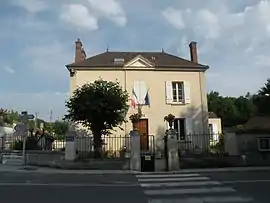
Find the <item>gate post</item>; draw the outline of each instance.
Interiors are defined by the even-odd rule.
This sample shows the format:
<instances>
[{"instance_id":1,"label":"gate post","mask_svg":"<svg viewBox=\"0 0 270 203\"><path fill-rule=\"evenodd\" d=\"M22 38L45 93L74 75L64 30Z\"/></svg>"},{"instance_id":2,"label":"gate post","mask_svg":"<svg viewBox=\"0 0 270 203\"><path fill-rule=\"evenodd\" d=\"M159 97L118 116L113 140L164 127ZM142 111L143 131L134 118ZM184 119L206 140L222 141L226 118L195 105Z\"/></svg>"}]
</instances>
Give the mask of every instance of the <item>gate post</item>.
<instances>
[{"instance_id":1,"label":"gate post","mask_svg":"<svg viewBox=\"0 0 270 203\"><path fill-rule=\"evenodd\" d=\"M176 132L174 130L170 129L171 130L168 130L167 142L168 164L168 170L170 171L175 170L179 170L180 166L179 164L178 147Z\"/></svg>"},{"instance_id":2,"label":"gate post","mask_svg":"<svg viewBox=\"0 0 270 203\"><path fill-rule=\"evenodd\" d=\"M137 130L134 130L130 132L130 147L131 145L130 154L130 169L133 171L141 171L141 164L140 147L140 135Z\"/></svg>"},{"instance_id":3,"label":"gate post","mask_svg":"<svg viewBox=\"0 0 270 203\"><path fill-rule=\"evenodd\" d=\"M70 161L74 161L76 158L77 143L76 136L76 132L73 126L70 126L68 131L66 135L66 139L65 152L65 160Z\"/></svg>"},{"instance_id":4,"label":"gate post","mask_svg":"<svg viewBox=\"0 0 270 203\"><path fill-rule=\"evenodd\" d=\"M164 138L164 151L165 165L165 170L168 171L169 171L169 167L168 156L168 130L166 130L165 134L163 140Z\"/></svg>"}]
</instances>

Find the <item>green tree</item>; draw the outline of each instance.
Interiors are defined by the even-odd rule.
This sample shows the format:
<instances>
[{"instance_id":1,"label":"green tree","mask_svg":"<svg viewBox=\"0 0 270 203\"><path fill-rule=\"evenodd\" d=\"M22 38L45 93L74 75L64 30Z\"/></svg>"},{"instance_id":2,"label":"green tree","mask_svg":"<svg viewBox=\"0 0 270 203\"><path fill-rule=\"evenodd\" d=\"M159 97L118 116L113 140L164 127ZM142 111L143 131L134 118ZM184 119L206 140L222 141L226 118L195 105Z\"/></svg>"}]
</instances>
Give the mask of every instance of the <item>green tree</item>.
<instances>
[{"instance_id":1,"label":"green tree","mask_svg":"<svg viewBox=\"0 0 270 203\"><path fill-rule=\"evenodd\" d=\"M94 138L94 145L95 157L100 157L101 153L102 142L101 135L109 134L112 129L121 125L125 120L126 113L128 109L128 95L127 91L122 89L122 88L118 82L105 81L100 79L90 83L86 84L79 88L75 90L73 95L66 103L68 113L65 118L73 122L80 123L84 126L88 128L92 131Z\"/></svg>"},{"instance_id":2,"label":"green tree","mask_svg":"<svg viewBox=\"0 0 270 203\"><path fill-rule=\"evenodd\" d=\"M233 97L224 97L220 96L218 92L211 91L213 92L208 93L207 98L208 96L208 108L210 112L214 112L216 115L222 119L223 126L228 127L243 124L247 122L251 116L255 113L256 109L255 105L254 105L250 95L251 94L247 94L245 97L241 96L237 98Z\"/></svg>"},{"instance_id":3,"label":"green tree","mask_svg":"<svg viewBox=\"0 0 270 203\"><path fill-rule=\"evenodd\" d=\"M247 122L250 118L251 117L256 113L256 107L253 102L251 96L245 97L241 96L237 98L236 99L234 103L236 107L238 112L237 123L238 124L242 124Z\"/></svg>"},{"instance_id":4,"label":"green tree","mask_svg":"<svg viewBox=\"0 0 270 203\"><path fill-rule=\"evenodd\" d=\"M63 139L68 130L68 122L59 120L58 120L54 122L52 127L56 137L59 139Z\"/></svg>"},{"instance_id":5,"label":"green tree","mask_svg":"<svg viewBox=\"0 0 270 203\"><path fill-rule=\"evenodd\" d=\"M12 121L7 110L6 109L2 109L1 107L0 112L0 126L4 126L6 124L12 124Z\"/></svg>"},{"instance_id":6,"label":"green tree","mask_svg":"<svg viewBox=\"0 0 270 203\"><path fill-rule=\"evenodd\" d=\"M257 108L257 113L260 115L270 115L270 82L270 78L269 78L264 85L264 86L259 89L258 94L253 96L253 101Z\"/></svg>"}]
</instances>

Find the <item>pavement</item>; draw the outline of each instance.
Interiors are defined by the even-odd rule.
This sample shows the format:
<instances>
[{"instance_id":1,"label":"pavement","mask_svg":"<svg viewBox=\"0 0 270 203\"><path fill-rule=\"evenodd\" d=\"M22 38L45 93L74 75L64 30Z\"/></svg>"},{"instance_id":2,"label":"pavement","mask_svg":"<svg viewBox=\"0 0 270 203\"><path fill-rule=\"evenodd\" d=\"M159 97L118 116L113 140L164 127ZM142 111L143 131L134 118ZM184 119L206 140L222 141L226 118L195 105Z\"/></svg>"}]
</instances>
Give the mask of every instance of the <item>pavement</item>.
<instances>
[{"instance_id":1,"label":"pavement","mask_svg":"<svg viewBox=\"0 0 270 203\"><path fill-rule=\"evenodd\" d=\"M137 174L136 176L144 193L148 199L148 203L223 203L269 203L270 197L270 171L252 170L254 171L236 171L218 172L186 173L141 174Z\"/></svg>"},{"instance_id":2,"label":"pavement","mask_svg":"<svg viewBox=\"0 0 270 203\"><path fill-rule=\"evenodd\" d=\"M25 166L20 166L10 165L0 164L0 173L3 172L17 172L24 173L22 172L29 173L39 173L60 174L147 174L150 172L142 172L127 170L82 170L62 169L58 169L45 167ZM220 168L198 169L182 169L175 171L166 172L167 174L182 173L193 173L214 172L222 172L253 171L270 171L270 167L269 166L266 166L262 167L236 167ZM165 172L155 172L156 174L163 173Z\"/></svg>"},{"instance_id":3,"label":"pavement","mask_svg":"<svg viewBox=\"0 0 270 203\"><path fill-rule=\"evenodd\" d=\"M0 202L6 203L11 202L31 203L37 202L41 203L46 202L69 203L76 201L82 203L90 202L105 203L110 203L114 202L121 203L127 202L134 203L231 203L269 203L270 195L270 170L264 167L242 168L219 169L185 170L167 173L163 172L155 173L138 173L123 171L102 171L79 171L75 171L25 167L7 166L0 165Z\"/></svg>"},{"instance_id":4,"label":"pavement","mask_svg":"<svg viewBox=\"0 0 270 203\"><path fill-rule=\"evenodd\" d=\"M100 175L96 174L92 175L84 174L58 174L32 173L4 172L0 172L0 202L3 203L15 202L26 203L72 203L76 202L83 203L95 202L98 203L124 203L128 202L133 203L147 203L147 199L141 190L134 175L128 174Z\"/></svg>"}]
</instances>

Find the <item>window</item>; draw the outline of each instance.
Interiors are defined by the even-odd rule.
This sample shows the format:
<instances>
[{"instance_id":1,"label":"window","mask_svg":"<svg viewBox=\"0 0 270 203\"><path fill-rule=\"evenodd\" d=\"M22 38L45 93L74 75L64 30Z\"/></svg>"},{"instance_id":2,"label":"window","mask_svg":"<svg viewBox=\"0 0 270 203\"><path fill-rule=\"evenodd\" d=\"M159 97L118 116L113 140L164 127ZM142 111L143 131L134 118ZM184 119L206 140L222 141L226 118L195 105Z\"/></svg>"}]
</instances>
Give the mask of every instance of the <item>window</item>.
<instances>
[{"instance_id":1,"label":"window","mask_svg":"<svg viewBox=\"0 0 270 203\"><path fill-rule=\"evenodd\" d=\"M210 140L213 140L213 133L214 135L213 128L213 124L209 124L209 128Z\"/></svg>"},{"instance_id":2,"label":"window","mask_svg":"<svg viewBox=\"0 0 270 203\"><path fill-rule=\"evenodd\" d=\"M270 151L270 137L267 137L263 138L258 138L258 147L259 151Z\"/></svg>"},{"instance_id":3,"label":"window","mask_svg":"<svg viewBox=\"0 0 270 203\"><path fill-rule=\"evenodd\" d=\"M177 133L177 140L185 140L186 131L185 130L185 119L183 118L176 118L174 121L173 125L174 129Z\"/></svg>"},{"instance_id":4,"label":"window","mask_svg":"<svg viewBox=\"0 0 270 203\"><path fill-rule=\"evenodd\" d=\"M166 81L165 83L166 103L169 104L181 104L181 105L185 104L189 104L191 103L190 92L190 83L187 81Z\"/></svg>"},{"instance_id":5,"label":"window","mask_svg":"<svg viewBox=\"0 0 270 203\"><path fill-rule=\"evenodd\" d=\"M125 62L124 58L114 58L114 63L117 64L123 64Z\"/></svg>"},{"instance_id":6,"label":"window","mask_svg":"<svg viewBox=\"0 0 270 203\"><path fill-rule=\"evenodd\" d=\"M172 88L173 94L172 92L173 96L173 102L184 102L184 83L182 82L172 82Z\"/></svg>"}]
</instances>

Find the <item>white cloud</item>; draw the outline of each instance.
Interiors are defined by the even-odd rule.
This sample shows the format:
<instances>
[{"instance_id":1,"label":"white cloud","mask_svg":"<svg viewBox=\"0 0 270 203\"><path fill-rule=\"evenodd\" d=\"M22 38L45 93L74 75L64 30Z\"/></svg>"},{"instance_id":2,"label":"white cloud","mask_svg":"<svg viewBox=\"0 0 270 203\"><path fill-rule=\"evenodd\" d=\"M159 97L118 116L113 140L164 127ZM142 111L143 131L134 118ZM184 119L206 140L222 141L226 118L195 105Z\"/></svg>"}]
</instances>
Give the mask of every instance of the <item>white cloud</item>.
<instances>
[{"instance_id":1,"label":"white cloud","mask_svg":"<svg viewBox=\"0 0 270 203\"><path fill-rule=\"evenodd\" d=\"M88 0L89 3L91 7L97 14L98 15L106 17L110 19L120 26L125 26L127 21L124 10L120 3L118 1L114 0Z\"/></svg>"},{"instance_id":2,"label":"white cloud","mask_svg":"<svg viewBox=\"0 0 270 203\"><path fill-rule=\"evenodd\" d=\"M11 2L13 5L22 7L28 11L28 12L32 13L36 13L44 10L48 8L49 7L47 3L45 1L41 0L12 0Z\"/></svg>"},{"instance_id":3,"label":"white cloud","mask_svg":"<svg viewBox=\"0 0 270 203\"><path fill-rule=\"evenodd\" d=\"M4 66L4 70L11 74L14 74L15 72L15 70L8 66Z\"/></svg>"},{"instance_id":4,"label":"white cloud","mask_svg":"<svg viewBox=\"0 0 270 203\"><path fill-rule=\"evenodd\" d=\"M174 27L178 29L182 29L186 28L186 25L183 19L182 12L181 10L178 10L170 7L166 9L162 12L162 14Z\"/></svg>"},{"instance_id":5,"label":"white cloud","mask_svg":"<svg viewBox=\"0 0 270 203\"><path fill-rule=\"evenodd\" d=\"M89 13L89 11L87 7L83 5L79 4L70 4L68 5L64 5L61 12L60 17L63 20L78 28L81 28L90 30L94 30L98 29L98 27L97 18Z\"/></svg>"},{"instance_id":6,"label":"white cloud","mask_svg":"<svg viewBox=\"0 0 270 203\"><path fill-rule=\"evenodd\" d=\"M98 29L98 20L102 17L106 18L112 21L119 26L125 26L127 22L124 9L118 1L114 0L85 0L80 3L74 4L67 4L62 6L62 10L60 15L60 19L80 29L93 30Z\"/></svg>"},{"instance_id":7,"label":"white cloud","mask_svg":"<svg viewBox=\"0 0 270 203\"><path fill-rule=\"evenodd\" d=\"M206 1L205 5L200 8L182 7L180 9L169 7L163 11L163 15L167 22L177 29L181 31L181 35L174 41L178 42L177 49L182 56L183 48L187 50L186 43L184 48L181 42L194 40L198 40L199 59L202 63L205 62L210 65L211 71L213 70L214 76L221 75L226 79L230 81L230 85L237 88L232 89L228 89L225 80L223 84L220 80L207 80L213 89L218 88L222 93L227 95L234 94L242 94L249 89L249 91L255 91L270 73L270 62L269 58L270 52L270 3L258 0L255 4L246 6L241 9L232 9L232 5L237 6L224 1L217 4L212 1ZM240 82L244 83L243 73L246 75L245 80L249 77L255 81L249 82L244 85L239 85ZM260 72L260 68L264 68L265 72ZM233 73L235 80L229 75ZM213 76L211 73L208 78Z\"/></svg>"}]
</instances>

